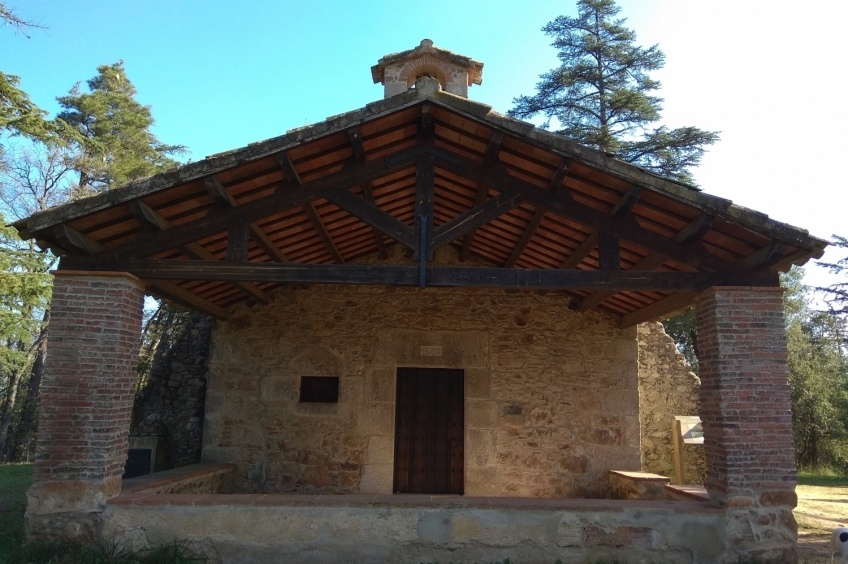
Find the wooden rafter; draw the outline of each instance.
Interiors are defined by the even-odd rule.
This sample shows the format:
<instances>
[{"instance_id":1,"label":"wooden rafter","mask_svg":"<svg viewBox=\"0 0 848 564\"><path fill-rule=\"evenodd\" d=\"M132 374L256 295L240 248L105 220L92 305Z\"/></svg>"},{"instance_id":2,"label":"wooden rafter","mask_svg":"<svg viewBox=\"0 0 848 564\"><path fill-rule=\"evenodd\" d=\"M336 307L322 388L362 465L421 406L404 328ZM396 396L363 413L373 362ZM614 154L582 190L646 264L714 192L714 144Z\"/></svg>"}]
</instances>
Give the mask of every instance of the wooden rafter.
<instances>
[{"instance_id":1,"label":"wooden rafter","mask_svg":"<svg viewBox=\"0 0 848 564\"><path fill-rule=\"evenodd\" d=\"M410 249L415 249L416 245L415 232L407 225L393 216L385 212L375 205L345 189L325 193L324 197L329 201L362 220L381 234L379 238L382 242L382 234L387 235Z\"/></svg>"},{"instance_id":2,"label":"wooden rafter","mask_svg":"<svg viewBox=\"0 0 848 564\"><path fill-rule=\"evenodd\" d=\"M345 261L331 237L325 225L316 210L312 202L304 202L301 206L313 227L329 253L336 262L344 263Z\"/></svg>"},{"instance_id":3,"label":"wooden rafter","mask_svg":"<svg viewBox=\"0 0 848 564\"><path fill-rule=\"evenodd\" d=\"M363 142L361 136L356 128L352 128L347 131L355 161L360 162L365 161L365 151ZM377 249L378 257L382 260L386 260L388 256L382 233L378 228L372 226L372 231ZM364 199L370 204L375 205L372 184L369 180L361 184Z\"/></svg>"},{"instance_id":4,"label":"wooden rafter","mask_svg":"<svg viewBox=\"0 0 848 564\"><path fill-rule=\"evenodd\" d=\"M495 130L489 140L485 153L485 160L487 164L491 165L499 162L499 155L500 149L504 136L503 132ZM464 237L462 246L459 253L459 259L463 261L467 260L476 232L476 227ZM478 207L484 202L489 189L482 183L478 183L478 188L475 197L473 207Z\"/></svg>"},{"instance_id":5,"label":"wooden rafter","mask_svg":"<svg viewBox=\"0 0 848 564\"><path fill-rule=\"evenodd\" d=\"M438 248L472 232L488 222L518 206L523 200L522 194L516 191L503 191L495 197L489 199L465 212L452 220L441 225L435 230L432 244L434 249Z\"/></svg>"}]
</instances>

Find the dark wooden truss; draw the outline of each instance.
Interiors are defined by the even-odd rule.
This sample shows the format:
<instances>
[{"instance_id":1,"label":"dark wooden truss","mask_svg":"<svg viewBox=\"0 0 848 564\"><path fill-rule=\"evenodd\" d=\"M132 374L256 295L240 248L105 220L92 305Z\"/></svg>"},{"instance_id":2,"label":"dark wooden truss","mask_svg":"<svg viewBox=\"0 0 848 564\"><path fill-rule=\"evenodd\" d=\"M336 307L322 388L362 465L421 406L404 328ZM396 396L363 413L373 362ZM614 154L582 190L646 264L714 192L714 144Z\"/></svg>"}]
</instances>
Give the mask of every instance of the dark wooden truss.
<instances>
[{"instance_id":1,"label":"dark wooden truss","mask_svg":"<svg viewBox=\"0 0 848 564\"><path fill-rule=\"evenodd\" d=\"M688 305L699 291L715 285L778 286L778 272L822 253L826 242L715 197L657 177L518 122L491 113L486 107L445 94L412 92L283 137L186 166L117 191L40 214L16 224L19 230L62 255L61 269L129 272L148 282L152 292L222 319L235 302L267 303L269 291L285 283L380 284L430 286L469 286L563 290L579 311L600 307L620 317L622 327L660 317ZM385 260L392 245L406 249L407 264L357 264ZM460 265L437 264L433 257L443 247L454 246Z\"/></svg>"}]
</instances>

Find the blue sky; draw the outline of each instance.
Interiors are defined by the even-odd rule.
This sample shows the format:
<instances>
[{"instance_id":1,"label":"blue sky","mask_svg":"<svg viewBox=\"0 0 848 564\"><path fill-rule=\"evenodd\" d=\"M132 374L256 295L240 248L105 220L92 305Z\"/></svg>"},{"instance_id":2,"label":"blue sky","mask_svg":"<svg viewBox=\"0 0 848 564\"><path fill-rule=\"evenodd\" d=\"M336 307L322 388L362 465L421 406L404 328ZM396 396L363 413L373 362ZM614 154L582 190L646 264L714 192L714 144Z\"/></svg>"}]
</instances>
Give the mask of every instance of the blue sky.
<instances>
[{"instance_id":1,"label":"blue sky","mask_svg":"<svg viewBox=\"0 0 848 564\"><path fill-rule=\"evenodd\" d=\"M532 93L539 75L557 65L556 53L540 28L558 15L575 13L573 1L484 1L466 0L417 2L345 0L219 2L214 0L6 0L19 15L48 27L25 36L0 29L0 70L21 77L21 85L46 111L56 112L55 97L66 93L75 83L93 77L97 66L122 59L142 103L152 106L157 135L163 142L187 145L192 160L280 134L362 106L383 96L381 87L372 83L369 68L384 54L412 48L425 36L440 46L484 62L483 85L471 87L469 97L506 113L515 96ZM760 0L621 0L622 13L644 47L658 43L666 54L666 68L654 75L662 81L667 126L693 125L722 132L722 141L709 151L695 177L703 189L827 238L833 233L848 235L848 194L840 172L848 122L838 84L848 65L841 25L848 20L848 4L840 0L812 0L792 5ZM826 277L809 267L808 282L825 283Z\"/></svg>"}]
</instances>

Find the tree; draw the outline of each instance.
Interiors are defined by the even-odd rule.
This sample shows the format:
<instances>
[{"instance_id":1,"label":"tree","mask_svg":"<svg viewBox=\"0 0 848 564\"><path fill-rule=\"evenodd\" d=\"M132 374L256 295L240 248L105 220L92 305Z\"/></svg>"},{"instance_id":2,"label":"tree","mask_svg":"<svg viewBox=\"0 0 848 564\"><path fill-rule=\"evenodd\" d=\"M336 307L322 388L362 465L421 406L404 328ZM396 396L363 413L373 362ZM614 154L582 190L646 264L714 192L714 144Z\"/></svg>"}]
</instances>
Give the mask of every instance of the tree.
<instances>
[{"instance_id":1,"label":"tree","mask_svg":"<svg viewBox=\"0 0 848 564\"><path fill-rule=\"evenodd\" d=\"M89 92L84 92L78 84L71 89L69 95L57 98L63 110L57 118L67 123L79 134L80 138L75 144L78 150L74 166L79 173L79 188L82 195L92 194L159 172L179 164L169 156L184 152L183 146L162 144L150 130L154 123L150 107L142 105L135 100L136 90L126 75L122 60L110 65L98 66L98 75L86 82Z\"/></svg>"},{"instance_id":2,"label":"tree","mask_svg":"<svg viewBox=\"0 0 848 564\"><path fill-rule=\"evenodd\" d=\"M800 466L844 468L848 460L848 358L845 353L846 337L845 319L828 311L816 311L811 307L810 289L802 283L802 269L794 268L781 279L786 288L785 303L788 363L796 457Z\"/></svg>"},{"instance_id":3,"label":"tree","mask_svg":"<svg viewBox=\"0 0 848 564\"><path fill-rule=\"evenodd\" d=\"M654 127L660 119L663 99L655 95L661 84L650 77L650 72L664 67L664 53L655 45L647 49L637 46L635 33L624 26L626 19L615 19L620 10L613 0L577 0L578 17L559 16L541 30L554 38L552 45L559 51L560 66L542 75L535 95L514 98L515 107L508 113L518 118L530 118L540 114L547 118L542 127L549 128L553 119L559 125L557 132L582 144L600 149L618 158L664 176L687 182L692 182L690 169L698 165L706 147L718 141L718 134L691 127L672 129L662 126Z\"/></svg>"},{"instance_id":4,"label":"tree","mask_svg":"<svg viewBox=\"0 0 848 564\"><path fill-rule=\"evenodd\" d=\"M832 311L838 315L848 315L848 282L837 282L828 287L819 287L817 290L824 293ZM819 265L828 268L833 274L842 275L848 274L848 256L846 256L834 263L819 262ZM848 238L842 237L837 235L833 235L835 245L843 249L848 250Z\"/></svg>"}]
</instances>

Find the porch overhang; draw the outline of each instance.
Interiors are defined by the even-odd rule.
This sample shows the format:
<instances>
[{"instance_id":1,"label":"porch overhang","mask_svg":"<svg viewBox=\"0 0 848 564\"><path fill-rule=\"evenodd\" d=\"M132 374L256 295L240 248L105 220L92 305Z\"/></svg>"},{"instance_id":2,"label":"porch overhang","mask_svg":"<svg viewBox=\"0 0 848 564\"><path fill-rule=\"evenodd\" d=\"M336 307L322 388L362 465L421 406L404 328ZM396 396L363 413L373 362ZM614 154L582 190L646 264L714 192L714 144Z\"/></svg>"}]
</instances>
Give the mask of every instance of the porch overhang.
<instances>
[{"instance_id":1,"label":"porch overhang","mask_svg":"<svg viewBox=\"0 0 848 564\"><path fill-rule=\"evenodd\" d=\"M230 307L239 303L266 303L268 293L283 284L332 282L430 286L486 286L558 289L567 292L574 308L583 311L597 306L620 317L622 327L661 317L691 304L697 292L714 285L777 287L777 273L821 255L828 242L722 199L655 175L516 120L494 113L490 107L440 91L435 80L424 78L416 89L267 141L214 156L106 193L32 216L14 224L23 237L31 237L61 257L60 270L127 271L144 280L150 292L219 318L226 318ZM433 265L434 251L447 245L455 248L462 262L472 257L489 268ZM362 264L385 258L392 245L402 246L409 257L405 265Z\"/></svg>"}]
</instances>

